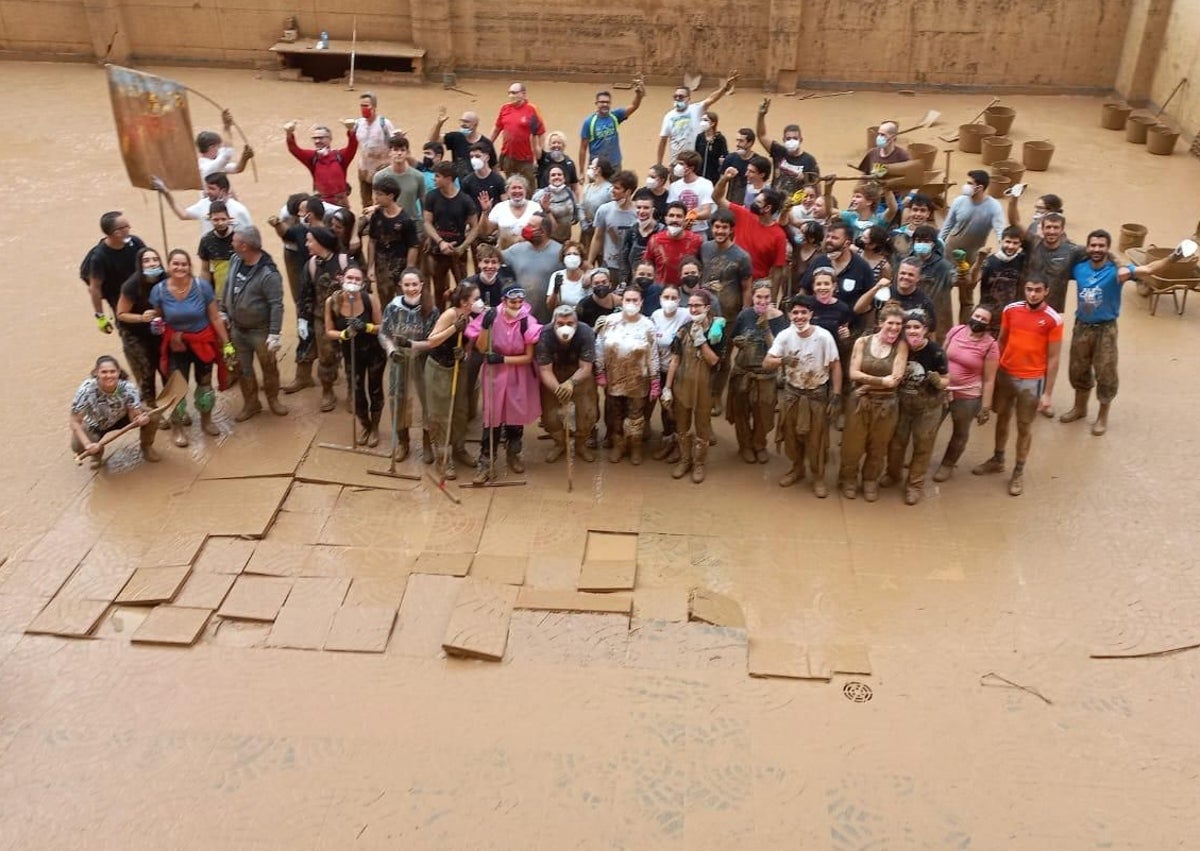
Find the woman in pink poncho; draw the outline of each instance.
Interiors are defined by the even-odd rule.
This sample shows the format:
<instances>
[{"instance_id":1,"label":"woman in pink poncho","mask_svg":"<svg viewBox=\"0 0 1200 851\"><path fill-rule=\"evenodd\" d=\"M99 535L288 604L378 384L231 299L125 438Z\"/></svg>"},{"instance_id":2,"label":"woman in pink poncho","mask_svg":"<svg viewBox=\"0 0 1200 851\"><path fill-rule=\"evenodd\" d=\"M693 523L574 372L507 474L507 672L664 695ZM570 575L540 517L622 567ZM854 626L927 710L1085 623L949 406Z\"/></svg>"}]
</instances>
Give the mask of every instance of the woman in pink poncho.
<instances>
[{"instance_id":1,"label":"woman in pink poncho","mask_svg":"<svg viewBox=\"0 0 1200 851\"><path fill-rule=\"evenodd\" d=\"M533 352L542 327L532 315L523 290L517 284L510 284L502 291L501 305L474 317L464 333L484 357L481 378L484 408L481 447L474 484L486 484L495 474L491 447L505 441L507 467L512 473L522 474L525 468L521 456L524 425L536 422L541 414L539 385L533 362Z\"/></svg>"}]
</instances>

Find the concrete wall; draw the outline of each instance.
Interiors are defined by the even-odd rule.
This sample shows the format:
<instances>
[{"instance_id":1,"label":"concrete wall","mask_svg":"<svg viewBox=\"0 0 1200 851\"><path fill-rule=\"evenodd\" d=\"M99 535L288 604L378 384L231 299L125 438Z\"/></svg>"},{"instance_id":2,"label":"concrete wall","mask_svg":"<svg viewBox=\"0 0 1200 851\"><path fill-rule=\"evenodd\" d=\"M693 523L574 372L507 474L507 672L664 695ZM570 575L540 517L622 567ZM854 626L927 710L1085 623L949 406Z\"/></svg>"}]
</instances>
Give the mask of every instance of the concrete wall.
<instances>
[{"instance_id":1,"label":"concrete wall","mask_svg":"<svg viewBox=\"0 0 1200 851\"><path fill-rule=\"evenodd\" d=\"M0 50L18 54L62 54L80 57L92 57L94 52L91 30L82 0L0 0Z\"/></svg>"},{"instance_id":2,"label":"concrete wall","mask_svg":"<svg viewBox=\"0 0 1200 851\"><path fill-rule=\"evenodd\" d=\"M1167 107L1167 114L1183 130L1187 140L1200 131L1200 50L1197 46L1200 42L1200 0L1175 0L1166 25L1151 83L1146 97L1156 108L1164 103L1180 80L1186 76L1188 80Z\"/></svg>"}]
</instances>

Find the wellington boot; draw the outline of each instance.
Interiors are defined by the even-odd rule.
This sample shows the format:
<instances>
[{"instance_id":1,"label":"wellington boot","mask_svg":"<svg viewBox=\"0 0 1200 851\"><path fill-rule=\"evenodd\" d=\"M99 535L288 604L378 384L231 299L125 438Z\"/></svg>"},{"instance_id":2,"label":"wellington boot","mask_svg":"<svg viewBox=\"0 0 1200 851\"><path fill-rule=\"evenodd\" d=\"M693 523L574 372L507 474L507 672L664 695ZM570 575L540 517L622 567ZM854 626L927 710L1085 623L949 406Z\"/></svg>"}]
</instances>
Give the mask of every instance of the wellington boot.
<instances>
[{"instance_id":1,"label":"wellington boot","mask_svg":"<svg viewBox=\"0 0 1200 851\"><path fill-rule=\"evenodd\" d=\"M187 409L185 407L181 415L180 421L184 427L190 428L193 424L193 421Z\"/></svg>"},{"instance_id":2,"label":"wellington boot","mask_svg":"<svg viewBox=\"0 0 1200 851\"><path fill-rule=\"evenodd\" d=\"M143 459L148 462L155 463L161 461L161 456L153 446L152 444L143 443L141 446L141 451Z\"/></svg>"},{"instance_id":3,"label":"wellington boot","mask_svg":"<svg viewBox=\"0 0 1200 851\"><path fill-rule=\"evenodd\" d=\"M877 482L870 482L864 481L863 483L862 490L864 499L868 502L875 502L878 498L879 486Z\"/></svg>"},{"instance_id":4,"label":"wellington boot","mask_svg":"<svg viewBox=\"0 0 1200 851\"><path fill-rule=\"evenodd\" d=\"M187 447L189 444L188 437L184 426L182 422L173 421L171 425L173 442L176 447Z\"/></svg>"},{"instance_id":5,"label":"wellington boot","mask_svg":"<svg viewBox=\"0 0 1200 851\"><path fill-rule=\"evenodd\" d=\"M921 500L922 496L922 489L910 487L905 489L904 500L904 504L911 506L918 504Z\"/></svg>"},{"instance_id":6,"label":"wellington boot","mask_svg":"<svg viewBox=\"0 0 1200 851\"><path fill-rule=\"evenodd\" d=\"M587 437L575 437L575 455L577 459L590 463L595 461L595 454L592 448L589 448Z\"/></svg>"},{"instance_id":7,"label":"wellington boot","mask_svg":"<svg viewBox=\"0 0 1200 851\"><path fill-rule=\"evenodd\" d=\"M553 463L559 460L565 452L565 442L562 436L552 435L553 444L545 454L544 459L546 463Z\"/></svg>"},{"instance_id":8,"label":"wellington boot","mask_svg":"<svg viewBox=\"0 0 1200 851\"><path fill-rule=\"evenodd\" d=\"M336 406L336 397L331 383L327 385L323 385L320 406L321 412L328 412L333 411Z\"/></svg>"},{"instance_id":9,"label":"wellington boot","mask_svg":"<svg viewBox=\"0 0 1200 851\"><path fill-rule=\"evenodd\" d=\"M624 436L613 436L608 458L610 463L619 463L624 454L626 442Z\"/></svg>"},{"instance_id":10,"label":"wellington boot","mask_svg":"<svg viewBox=\"0 0 1200 851\"><path fill-rule=\"evenodd\" d=\"M942 464L937 469L933 476L933 480L939 483L947 481L953 476L954 469L954 465L948 465Z\"/></svg>"},{"instance_id":11,"label":"wellington boot","mask_svg":"<svg viewBox=\"0 0 1200 851\"><path fill-rule=\"evenodd\" d=\"M378 424L373 422L368 430L366 444L368 447L373 448L378 446L380 441L379 435Z\"/></svg>"},{"instance_id":12,"label":"wellington boot","mask_svg":"<svg viewBox=\"0 0 1200 851\"><path fill-rule=\"evenodd\" d=\"M784 476L779 479L779 487L789 487L793 485L804 478L804 471L802 466L798 464L792 467Z\"/></svg>"},{"instance_id":13,"label":"wellington boot","mask_svg":"<svg viewBox=\"0 0 1200 851\"><path fill-rule=\"evenodd\" d=\"M430 434L428 430L422 430L422 462L426 464L433 464L436 458L432 443Z\"/></svg>"},{"instance_id":14,"label":"wellington boot","mask_svg":"<svg viewBox=\"0 0 1200 851\"><path fill-rule=\"evenodd\" d=\"M506 464L507 468L511 473L519 475L525 473L525 467L522 457L522 446L520 442L510 442L506 447Z\"/></svg>"},{"instance_id":15,"label":"wellington boot","mask_svg":"<svg viewBox=\"0 0 1200 851\"><path fill-rule=\"evenodd\" d=\"M667 458L671 453L676 444L676 439L674 435L667 435L663 437L659 448L654 451L651 456L653 460L661 461Z\"/></svg>"},{"instance_id":16,"label":"wellington boot","mask_svg":"<svg viewBox=\"0 0 1200 851\"><path fill-rule=\"evenodd\" d=\"M139 430L140 446L143 458L148 462L155 463L160 461L161 457L158 452L154 449L153 445L158 428L156 423L151 423L150 425L143 427Z\"/></svg>"},{"instance_id":17,"label":"wellington boot","mask_svg":"<svg viewBox=\"0 0 1200 851\"><path fill-rule=\"evenodd\" d=\"M1087 411L1090 394L1090 390L1075 390L1075 402L1073 407L1061 415L1059 419L1061 423L1070 423L1087 417Z\"/></svg>"},{"instance_id":18,"label":"wellington boot","mask_svg":"<svg viewBox=\"0 0 1200 851\"><path fill-rule=\"evenodd\" d=\"M459 445L452 448L452 457L455 462L469 468L475 465L475 459L468 453L463 445Z\"/></svg>"},{"instance_id":19,"label":"wellington boot","mask_svg":"<svg viewBox=\"0 0 1200 851\"><path fill-rule=\"evenodd\" d=\"M291 394L297 392L306 388L315 386L313 375L314 361L305 361L296 364L295 376L291 382L280 389L286 394Z\"/></svg>"},{"instance_id":20,"label":"wellington boot","mask_svg":"<svg viewBox=\"0 0 1200 851\"><path fill-rule=\"evenodd\" d=\"M1003 472L1005 469L1005 462L1003 457L993 456L972 469L973 475L985 475Z\"/></svg>"},{"instance_id":21,"label":"wellington boot","mask_svg":"<svg viewBox=\"0 0 1200 851\"><path fill-rule=\"evenodd\" d=\"M754 450L750 447L746 446L739 449L739 456L741 460L748 464L753 464L758 462Z\"/></svg>"},{"instance_id":22,"label":"wellington boot","mask_svg":"<svg viewBox=\"0 0 1200 851\"><path fill-rule=\"evenodd\" d=\"M699 484L704 482L706 475L706 461L709 445L707 440L697 437L695 443L693 462L691 473L691 478L694 483Z\"/></svg>"},{"instance_id":23,"label":"wellington boot","mask_svg":"<svg viewBox=\"0 0 1200 851\"><path fill-rule=\"evenodd\" d=\"M370 433L370 427L369 423L365 423L358 421L354 433L355 445L366 445L369 439Z\"/></svg>"},{"instance_id":24,"label":"wellington boot","mask_svg":"<svg viewBox=\"0 0 1200 851\"><path fill-rule=\"evenodd\" d=\"M204 432L210 436L216 437L221 435L220 429L214 424L212 411L201 414L201 427Z\"/></svg>"},{"instance_id":25,"label":"wellington boot","mask_svg":"<svg viewBox=\"0 0 1200 851\"><path fill-rule=\"evenodd\" d=\"M242 408L235 416L235 422L244 422L261 412L263 408L258 397L258 384L255 378L244 375L239 381L239 385L242 396Z\"/></svg>"},{"instance_id":26,"label":"wellington boot","mask_svg":"<svg viewBox=\"0 0 1200 851\"><path fill-rule=\"evenodd\" d=\"M452 456L447 462L443 470L441 470L441 474L444 479L448 481L453 481L457 479L457 474L455 461Z\"/></svg>"},{"instance_id":27,"label":"wellington boot","mask_svg":"<svg viewBox=\"0 0 1200 851\"><path fill-rule=\"evenodd\" d=\"M277 396L269 396L267 399L267 405L273 415L284 416L289 413L289 408L281 402Z\"/></svg>"},{"instance_id":28,"label":"wellington boot","mask_svg":"<svg viewBox=\"0 0 1200 851\"><path fill-rule=\"evenodd\" d=\"M678 441L679 445L680 456L679 460L671 470L672 478L681 479L689 473L692 468L692 459L694 442L689 436L681 436Z\"/></svg>"},{"instance_id":29,"label":"wellington boot","mask_svg":"<svg viewBox=\"0 0 1200 851\"><path fill-rule=\"evenodd\" d=\"M631 464L637 466L643 464L643 441L641 436L628 438L630 460Z\"/></svg>"},{"instance_id":30,"label":"wellington boot","mask_svg":"<svg viewBox=\"0 0 1200 851\"><path fill-rule=\"evenodd\" d=\"M476 474L471 482L475 485L484 485L493 480L491 463L487 457L481 455L476 465Z\"/></svg>"},{"instance_id":31,"label":"wellington boot","mask_svg":"<svg viewBox=\"0 0 1200 851\"><path fill-rule=\"evenodd\" d=\"M1105 434L1107 429L1107 422L1109 411L1110 403L1100 403L1098 415L1096 420L1092 426L1091 433L1096 436L1101 436Z\"/></svg>"},{"instance_id":32,"label":"wellington boot","mask_svg":"<svg viewBox=\"0 0 1200 851\"><path fill-rule=\"evenodd\" d=\"M408 458L410 451L409 433L405 430L398 433L395 454L395 459L398 463L404 461Z\"/></svg>"},{"instance_id":33,"label":"wellington boot","mask_svg":"<svg viewBox=\"0 0 1200 851\"><path fill-rule=\"evenodd\" d=\"M681 442L676 438L665 460L669 464L674 464L679 462L681 457Z\"/></svg>"},{"instance_id":34,"label":"wellington boot","mask_svg":"<svg viewBox=\"0 0 1200 851\"><path fill-rule=\"evenodd\" d=\"M816 497L822 499L826 498L829 492L826 484L824 480L820 478L813 481L813 492Z\"/></svg>"}]
</instances>

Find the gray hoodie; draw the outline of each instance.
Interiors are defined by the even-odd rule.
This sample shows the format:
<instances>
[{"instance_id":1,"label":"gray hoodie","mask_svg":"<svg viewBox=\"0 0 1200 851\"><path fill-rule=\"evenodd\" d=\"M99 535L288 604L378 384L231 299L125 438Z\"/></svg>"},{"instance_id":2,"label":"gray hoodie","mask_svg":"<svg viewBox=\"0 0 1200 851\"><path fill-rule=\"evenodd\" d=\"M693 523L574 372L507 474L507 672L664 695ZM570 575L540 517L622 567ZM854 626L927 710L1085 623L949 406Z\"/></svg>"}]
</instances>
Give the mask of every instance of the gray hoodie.
<instances>
[{"instance_id":1,"label":"gray hoodie","mask_svg":"<svg viewBox=\"0 0 1200 851\"><path fill-rule=\"evenodd\" d=\"M265 330L269 334L280 334L283 316L283 296L282 279L273 259L263 251L260 260L252 267L247 270L240 256L235 254L231 259L221 305L233 325L243 330Z\"/></svg>"}]
</instances>

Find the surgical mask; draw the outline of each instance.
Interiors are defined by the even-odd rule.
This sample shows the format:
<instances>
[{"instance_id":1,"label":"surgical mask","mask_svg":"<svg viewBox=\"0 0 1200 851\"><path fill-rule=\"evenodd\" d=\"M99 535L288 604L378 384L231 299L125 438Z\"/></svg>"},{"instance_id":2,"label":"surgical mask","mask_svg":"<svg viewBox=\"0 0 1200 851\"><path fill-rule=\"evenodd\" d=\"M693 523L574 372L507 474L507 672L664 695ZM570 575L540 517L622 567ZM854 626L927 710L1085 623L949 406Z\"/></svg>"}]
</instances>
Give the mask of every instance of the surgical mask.
<instances>
[{"instance_id":1,"label":"surgical mask","mask_svg":"<svg viewBox=\"0 0 1200 851\"><path fill-rule=\"evenodd\" d=\"M998 258L1005 262L1010 262L1021 254L1022 249L1018 248L1016 251L1010 254L1001 249L997 250L996 254Z\"/></svg>"},{"instance_id":2,"label":"surgical mask","mask_svg":"<svg viewBox=\"0 0 1200 851\"><path fill-rule=\"evenodd\" d=\"M660 302L663 311L665 315L670 316L674 314L677 310L679 305L679 300L676 298L662 298Z\"/></svg>"},{"instance_id":3,"label":"surgical mask","mask_svg":"<svg viewBox=\"0 0 1200 851\"><path fill-rule=\"evenodd\" d=\"M963 184L960 189L961 195L971 197L975 192L975 187L970 184Z\"/></svg>"},{"instance_id":4,"label":"surgical mask","mask_svg":"<svg viewBox=\"0 0 1200 851\"><path fill-rule=\"evenodd\" d=\"M600 285L596 285L593 289L593 294L599 298L606 298L612 291L612 287L608 284L602 284Z\"/></svg>"},{"instance_id":5,"label":"surgical mask","mask_svg":"<svg viewBox=\"0 0 1200 851\"><path fill-rule=\"evenodd\" d=\"M756 314L762 315L767 313L769 309L769 304L761 304L755 303L753 305L753 309Z\"/></svg>"},{"instance_id":6,"label":"surgical mask","mask_svg":"<svg viewBox=\"0 0 1200 851\"><path fill-rule=\"evenodd\" d=\"M683 226L676 224L672 224L667 227L668 234L672 237L677 237L681 235L683 231Z\"/></svg>"},{"instance_id":7,"label":"surgical mask","mask_svg":"<svg viewBox=\"0 0 1200 851\"><path fill-rule=\"evenodd\" d=\"M687 287L695 287L699 282L699 275L686 275L681 277L681 283Z\"/></svg>"},{"instance_id":8,"label":"surgical mask","mask_svg":"<svg viewBox=\"0 0 1200 851\"><path fill-rule=\"evenodd\" d=\"M684 100L677 99L673 101L674 107L677 111L684 111L687 107L687 102L688 101Z\"/></svg>"},{"instance_id":9,"label":"surgical mask","mask_svg":"<svg viewBox=\"0 0 1200 851\"><path fill-rule=\"evenodd\" d=\"M472 169L477 172L483 170L486 164L485 158L477 157L471 157L470 162Z\"/></svg>"},{"instance_id":10,"label":"surgical mask","mask_svg":"<svg viewBox=\"0 0 1200 851\"><path fill-rule=\"evenodd\" d=\"M565 157L564 151L559 150L550 150L550 158L557 162L562 161Z\"/></svg>"},{"instance_id":11,"label":"surgical mask","mask_svg":"<svg viewBox=\"0 0 1200 851\"><path fill-rule=\"evenodd\" d=\"M143 276L151 278L156 278L162 276L164 273L164 268L160 266L156 266L152 267L146 268L143 271Z\"/></svg>"},{"instance_id":12,"label":"surgical mask","mask_svg":"<svg viewBox=\"0 0 1200 851\"><path fill-rule=\"evenodd\" d=\"M577 269L581 266L582 260L580 256L576 254L569 254L564 257L564 266L569 270L573 270Z\"/></svg>"},{"instance_id":13,"label":"surgical mask","mask_svg":"<svg viewBox=\"0 0 1200 851\"><path fill-rule=\"evenodd\" d=\"M1045 212L1038 211L1040 212L1034 212L1032 216L1032 220L1036 222L1043 218Z\"/></svg>"},{"instance_id":14,"label":"surgical mask","mask_svg":"<svg viewBox=\"0 0 1200 851\"><path fill-rule=\"evenodd\" d=\"M987 329L988 323L976 319L972 319L968 322L970 330L976 333L981 333Z\"/></svg>"},{"instance_id":15,"label":"surgical mask","mask_svg":"<svg viewBox=\"0 0 1200 851\"><path fill-rule=\"evenodd\" d=\"M575 333L575 325L566 325L564 326L558 326L555 331L558 338L565 343L570 341L573 337Z\"/></svg>"},{"instance_id":16,"label":"surgical mask","mask_svg":"<svg viewBox=\"0 0 1200 851\"><path fill-rule=\"evenodd\" d=\"M795 153L799 151L801 146L800 140L796 139L788 139L784 141L784 148L789 153Z\"/></svg>"},{"instance_id":17,"label":"surgical mask","mask_svg":"<svg viewBox=\"0 0 1200 851\"><path fill-rule=\"evenodd\" d=\"M470 135L474 129L469 126L464 124L460 124L459 131L465 135Z\"/></svg>"},{"instance_id":18,"label":"surgical mask","mask_svg":"<svg viewBox=\"0 0 1200 851\"><path fill-rule=\"evenodd\" d=\"M878 134L875 139L875 146L881 148L885 147L888 143L888 137L882 134Z\"/></svg>"},{"instance_id":19,"label":"surgical mask","mask_svg":"<svg viewBox=\"0 0 1200 851\"><path fill-rule=\"evenodd\" d=\"M660 180L654 177L650 176L646 178L645 183L646 187L650 189L656 189L660 184Z\"/></svg>"},{"instance_id":20,"label":"surgical mask","mask_svg":"<svg viewBox=\"0 0 1200 851\"><path fill-rule=\"evenodd\" d=\"M537 229L530 225L527 225L522 228L521 233L522 238L527 241L532 241L537 233Z\"/></svg>"},{"instance_id":21,"label":"surgical mask","mask_svg":"<svg viewBox=\"0 0 1200 851\"><path fill-rule=\"evenodd\" d=\"M653 278L642 276L634 279L635 286L644 291L653 284Z\"/></svg>"},{"instance_id":22,"label":"surgical mask","mask_svg":"<svg viewBox=\"0 0 1200 851\"><path fill-rule=\"evenodd\" d=\"M701 120L698 125L700 132L706 132L711 126L711 122L707 120Z\"/></svg>"},{"instance_id":23,"label":"surgical mask","mask_svg":"<svg viewBox=\"0 0 1200 851\"><path fill-rule=\"evenodd\" d=\"M471 312L474 314L482 313L486 306L482 298L479 298L474 301L471 306Z\"/></svg>"},{"instance_id":24,"label":"surgical mask","mask_svg":"<svg viewBox=\"0 0 1200 851\"><path fill-rule=\"evenodd\" d=\"M402 300L403 304L408 307L413 308L420 306L422 297L418 296L410 300L409 296L403 295Z\"/></svg>"},{"instance_id":25,"label":"surgical mask","mask_svg":"<svg viewBox=\"0 0 1200 851\"><path fill-rule=\"evenodd\" d=\"M510 198L509 201L510 206L516 208L523 208L527 201L523 196L522 198Z\"/></svg>"},{"instance_id":26,"label":"surgical mask","mask_svg":"<svg viewBox=\"0 0 1200 851\"><path fill-rule=\"evenodd\" d=\"M923 242L913 243L912 250L915 255L924 256L931 254L933 247L933 243Z\"/></svg>"},{"instance_id":27,"label":"surgical mask","mask_svg":"<svg viewBox=\"0 0 1200 851\"><path fill-rule=\"evenodd\" d=\"M640 305L632 302L623 302L622 307L623 313L627 316L633 316L640 313Z\"/></svg>"},{"instance_id":28,"label":"surgical mask","mask_svg":"<svg viewBox=\"0 0 1200 851\"><path fill-rule=\"evenodd\" d=\"M361 106L360 109L360 113L363 118L369 121L372 116L371 114L372 108L368 106Z\"/></svg>"},{"instance_id":29,"label":"surgical mask","mask_svg":"<svg viewBox=\"0 0 1200 851\"><path fill-rule=\"evenodd\" d=\"M347 293L352 294L356 294L362 291L363 285L360 283L345 281L342 285L342 290Z\"/></svg>"},{"instance_id":30,"label":"surgical mask","mask_svg":"<svg viewBox=\"0 0 1200 851\"><path fill-rule=\"evenodd\" d=\"M677 178L682 178L685 173L685 169L682 163L677 163L673 165L672 171L673 175Z\"/></svg>"}]
</instances>

